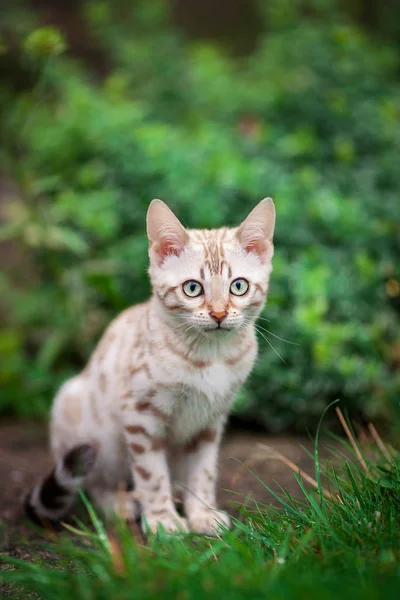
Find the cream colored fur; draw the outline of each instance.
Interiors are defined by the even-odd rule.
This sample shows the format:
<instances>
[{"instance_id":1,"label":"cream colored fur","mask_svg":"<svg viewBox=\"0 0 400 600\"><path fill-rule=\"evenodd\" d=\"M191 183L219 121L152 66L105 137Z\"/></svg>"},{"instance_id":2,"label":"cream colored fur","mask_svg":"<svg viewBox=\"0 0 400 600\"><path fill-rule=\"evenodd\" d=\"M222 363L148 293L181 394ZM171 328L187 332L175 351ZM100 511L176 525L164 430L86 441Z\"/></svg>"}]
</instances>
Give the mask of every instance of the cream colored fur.
<instances>
[{"instance_id":1,"label":"cream colored fur","mask_svg":"<svg viewBox=\"0 0 400 600\"><path fill-rule=\"evenodd\" d=\"M127 518L134 518L140 510L149 529L154 532L161 524L167 531L190 530L211 534L221 525L230 526L226 513L216 512L215 493L219 442L235 395L251 371L257 352L254 322L263 307L267 293L273 252L272 240L275 218L274 206L270 198L260 202L239 229L186 230L165 204L158 200L152 202L148 211L147 226L150 248L150 275L154 294L148 302L128 309L115 319L108 328L84 371L64 384L55 398L51 420L51 446L54 458L58 460L77 444L90 443L97 447L98 455L94 468L85 481L85 488L106 513L116 512ZM205 292L193 299L185 294L182 285L191 280L201 283ZM242 297L230 293L231 282L238 278L249 281L249 290ZM179 516L173 504L177 484L182 484L185 518ZM135 490L133 496L119 494L118 490L133 479Z\"/></svg>"}]
</instances>

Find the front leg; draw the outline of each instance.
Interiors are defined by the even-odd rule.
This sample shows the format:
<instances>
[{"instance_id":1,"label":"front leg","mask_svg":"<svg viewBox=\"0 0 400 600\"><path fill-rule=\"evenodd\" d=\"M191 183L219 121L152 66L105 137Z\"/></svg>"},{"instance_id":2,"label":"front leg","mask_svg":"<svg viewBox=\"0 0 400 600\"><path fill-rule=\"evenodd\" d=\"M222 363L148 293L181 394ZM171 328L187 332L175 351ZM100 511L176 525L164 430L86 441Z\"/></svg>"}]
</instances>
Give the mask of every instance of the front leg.
<instances>
[{"instance_id":1,"label":"front leg","mask_svg":"<svg viewBox=\"0 0 400 600\"><path fill-rule=\"evenodd\" d=\"M187 531L186 521L177 514L172 498L170 477L168 468L166 450L166 429L168 418L157 406L152 398L152 401L143 400L129 405L124 411L124 434L131 461L136 493L144 519L144 527L155 533L160 526L167 531Z\"/></svg>"},{"instance_id":2,"label":"front leg","mask_svg":"<svg viewBox=\"0 0 400 600\"><path fill-rule=\"evenodd\" d=\"M216 481L218 452L225 419L222 417L215 428L210 427L201 432L182 449L186 453L187 467L187 488L184 499L185 511L189 521L189 526L192 531L210 535L221 532L221 526L230 528L230 520L227 514L216 510Z\"/></svg>"}]
</instances>

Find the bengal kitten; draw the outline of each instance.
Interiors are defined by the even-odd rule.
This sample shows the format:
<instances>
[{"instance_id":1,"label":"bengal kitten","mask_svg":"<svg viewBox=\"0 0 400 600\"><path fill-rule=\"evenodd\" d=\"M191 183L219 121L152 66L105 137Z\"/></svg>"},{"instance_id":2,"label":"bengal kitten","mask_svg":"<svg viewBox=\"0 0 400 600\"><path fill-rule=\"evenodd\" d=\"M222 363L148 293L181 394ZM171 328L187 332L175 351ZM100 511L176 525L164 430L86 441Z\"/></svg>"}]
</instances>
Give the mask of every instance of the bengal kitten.
<instances>
[{"instance_id":1,"label":"bengal kitten","mask_svg":"<svg viewBox=\"0 0 400 600\"><path fill-rule=\"evenodd\" d=\"M27 501L28 513L38 521L59 522L69 514L79 486L83 488L103 512L134 520L140 513L148 530L155 532L160 525L167 531L188 530L210 535L231 524L229 517L216 509L217 457L222 433L236 393L249 374L256 359L257 345L254 322L265 304L272 264L275 211L272 199L261 200L238 228L224 228L213 230L187 230L162 200L152 200L147 213L147 232L149 241L150 273L153 295L147 302L127 309L110 324L83 372L65 383L55 398L51 419L51 447L56 466L50 475L32 490ZM185 519L178 514L174 502L176 484L182 484ZM135 490L134 494L120 494L121 484L125 490Z\"/></svg>"}]
</instances>

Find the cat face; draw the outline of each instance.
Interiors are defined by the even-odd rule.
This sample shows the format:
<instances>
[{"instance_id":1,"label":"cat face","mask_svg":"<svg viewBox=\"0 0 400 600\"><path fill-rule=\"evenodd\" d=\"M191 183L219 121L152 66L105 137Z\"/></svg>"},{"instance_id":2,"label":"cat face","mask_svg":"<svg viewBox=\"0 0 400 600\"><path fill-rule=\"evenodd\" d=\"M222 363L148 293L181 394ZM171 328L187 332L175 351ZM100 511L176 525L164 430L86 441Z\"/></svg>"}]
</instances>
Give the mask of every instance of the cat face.
<instances>
[{"instance_id":1,"label":"cat face","mask_svg":"<svg viewBox=\"0 0 400 600\"><path fill-rule=\"evenodd\" d=\"M267 294L273 251L272 241L275 221L275 209L271 199L263 199L237 229L224 228L215 230L186 230L168 207L161 200L153 200L149 208L147 218L147 229L149 241L150 275L154 291L167 315L176 322L182 331L200 332L210 336L230 331L237 331L256 318L263 306Z\"/></svg>"}]
</instances>

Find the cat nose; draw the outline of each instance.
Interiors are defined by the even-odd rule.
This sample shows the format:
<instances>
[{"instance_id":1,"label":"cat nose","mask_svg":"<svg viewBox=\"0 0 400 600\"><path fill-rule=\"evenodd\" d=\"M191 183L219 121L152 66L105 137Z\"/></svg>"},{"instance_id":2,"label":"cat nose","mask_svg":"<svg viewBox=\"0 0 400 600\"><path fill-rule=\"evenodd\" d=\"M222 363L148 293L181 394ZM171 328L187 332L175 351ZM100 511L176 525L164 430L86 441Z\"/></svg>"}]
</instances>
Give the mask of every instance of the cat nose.
<instances>
[{"instance_id":1,"label":"cat nose","mask_svg":"<svg viewBox=\"0 0 400 600\"><path fill-rule=\"evenodd\" d=\"M214 311L210 311L210 316L219 324L225 319L227 315L227 311L220 311L222 312Z\"/></svg>"}]
</instances>

